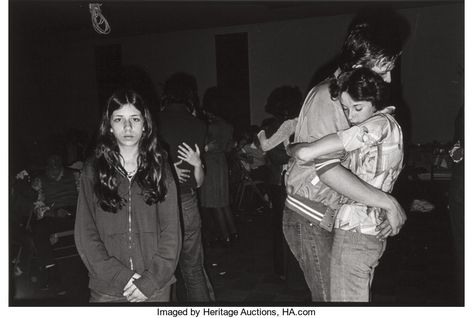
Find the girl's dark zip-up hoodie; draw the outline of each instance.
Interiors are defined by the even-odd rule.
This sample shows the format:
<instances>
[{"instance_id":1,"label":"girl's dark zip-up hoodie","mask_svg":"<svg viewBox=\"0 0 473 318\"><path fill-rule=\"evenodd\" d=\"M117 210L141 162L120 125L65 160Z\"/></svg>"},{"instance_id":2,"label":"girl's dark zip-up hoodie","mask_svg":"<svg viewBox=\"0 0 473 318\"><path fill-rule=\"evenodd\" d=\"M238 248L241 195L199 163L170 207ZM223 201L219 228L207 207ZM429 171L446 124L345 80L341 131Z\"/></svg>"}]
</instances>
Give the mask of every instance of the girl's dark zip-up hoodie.
<instances>
[{"instance_id":1,"label":"girl's dark zip-up hoodie","mask_svg":"<svg viewBox=\"0 0 473 318\"><path fill-rule=\"evenodd\" d=\"M109 295L122 296L124 287L135 272L142 276L133 282L145 296L150 297L154 292L170 285L175 281L174 273L177 265L181 247L181 234L176 186L170 168L167 163L163 172L167 193L163 201L152 205L146 205L142 191L135 179L130 180L121 173L117 174L119 195L126 199L126 203L115 213L105 212L99 205L94 190L95 175L93 165L90 161L82 172L75 224L75 240L77 249L89 272L89 288Z\"/></svg>"}]
</instances>

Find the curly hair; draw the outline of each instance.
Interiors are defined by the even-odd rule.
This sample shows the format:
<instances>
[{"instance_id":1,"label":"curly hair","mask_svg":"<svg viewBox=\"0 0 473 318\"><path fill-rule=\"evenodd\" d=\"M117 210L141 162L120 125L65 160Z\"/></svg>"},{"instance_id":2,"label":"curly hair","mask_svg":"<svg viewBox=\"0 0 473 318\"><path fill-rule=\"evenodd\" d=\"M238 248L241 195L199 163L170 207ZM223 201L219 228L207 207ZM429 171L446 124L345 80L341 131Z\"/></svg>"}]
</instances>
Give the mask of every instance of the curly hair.
<instances>
[{"instance_id":1,"label":"curly hair","mask_svg":"<svg viewBox=\"0 0 473 318\"><path fill-rule=\"evenodd\" d=\"M302 102L302 94L300 90L297 86L290 86L286 85L275 88L268 97L265 107L265 111L277 117L287 118L291 118L297 116L300 110Z\"/></svg>"},{"instance_id":2,"label":"curly hair","mask_svg":"<svg viewBox=\"0 0 473 318\"><path fill-rule=\"evenodd\" d=\"M125 204L126 200L118 194L118 184L117 173L127 174L120 162L120 151L115 137L111 131L111 117L114 111L126 105L133 105L136 109L140 111L144 119L144 132L139 142L138 167L135 177L139 186L142 188L146 204L150 205L162 200L167 192L164 183L164 165L167 155L159 143L156 133L156 128L154 124L149 110L142 97L134 91L122 89L114 92L108 100L105 110L102 117L97 140L97 145L95 151L94 163L95 171L95 193L98 198L99 204L104 211L115 213L120 208Z\"/></svg>"},{"instance_id":3,"label":"curly hair","mask_svg":"<svg viewBox=\"0 0 473 318\"><path fill-rule=\"evenodd\" d=\"M337 100L343 92L347 92L354 101L370 101L377 110L380 110L384 108L388 99L389 92L387 83L383 81L382 77L373 71L367 68L357 68L347 72L341 73L338 77L331 80L329 89L332 100Z\"/></svg>"},{"instance_id":4,"label":"curly hair","mask_svg":"<svg viewBox=\"0 0 473 318\"><path fill-rule=\"evenodd\" d=\"M379 8L373 7L363 15L359 14L354 20L350 26L343 44L341 55L340 67L343 71L347 71L358 65L371 68L377 64L394 63L400 54L410 32L407 20L402 16L396 12L385 8Z\"/></svg>"}]
</instances>

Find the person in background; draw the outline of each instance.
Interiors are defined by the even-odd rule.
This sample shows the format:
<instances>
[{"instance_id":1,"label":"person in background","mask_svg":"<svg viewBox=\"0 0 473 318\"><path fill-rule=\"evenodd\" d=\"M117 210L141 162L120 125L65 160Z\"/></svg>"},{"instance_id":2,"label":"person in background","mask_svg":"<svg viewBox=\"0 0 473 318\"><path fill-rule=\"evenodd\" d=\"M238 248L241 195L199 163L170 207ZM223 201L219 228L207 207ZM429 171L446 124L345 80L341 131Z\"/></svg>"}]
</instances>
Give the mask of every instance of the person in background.
<instances>
[{"instance_id":1,"label":"person in background","mask_svg":"<svg viewBox=\"0 0 473 318\"><path fill-rule=\"evenodd\" d=\"M239 149L236 155L239 157L242 168L242 172L250 177L252 181L258 182L258 185L252 186L253 190L253 194L249 205L250 209L255 209L256 212L262 213L265 209L269 208L268 181L271 172L268 163L265 152L261 149L257 135L260 128L256 125L248 127L239 143Z\"/></svg>"},{"instance_id":2,"label":"person in background","mask_svg":"<svg viewBox=\"0 0 473 318\"><path fill-rule=\"evenodd\" d=\"M216 87L211 87L206 92L203 99L203 109L207 117L208 126L207 141L205 148L204 158L206 170L206 175L205 180L200 190L201 205L204 210L208 210L205 213L212 215L219 234L219 240L228 248L231 242L239 238L234 218L233 213L230 207L229 192L229 174L226 153L231 150L233 138L233 128L228 122L223 119L225 111L225 99L220 90ZM211 224L206 224L207 227Z\"/></svg>"},{"instance_id":3,"label":"person in background","mask_svg":"<svg viewBox=\"0 0 473 318\"><path fill-rule=\"evenodd\" d=\"M271 205L271 219L273 239L273 261L275 273L282 279L286 279L287 273L290 266L295 263L297 268L297 262L293 261L294 257L288 258L293 255L290 253L282 231L282 218L286 193L283 177L289 158L282 143L270 149L261 148L266 152L267 166L269 171L267 183L268 194ZM282 86L274 89L268 97L265 107L265 111L273 116L264 120L261 126L264 132L272 137L282 123L289 118L295 117L300 109L302 99L302 95L298 87L286 86Z\"/></svg>"},{"instance_id":4,"label":"person in background","mask_svg":"<svg viewBox=\"0 0 473 318\"><path fill-rule=\"evenodd\" d=\"M179 284L177 290L178 301L201 302L215 301L212 286L205 270L201 228L201 218L198 204L197 191L204 181L204 172L200 156L200 150L204 149L207 128L204 122L194 116L197 86L194 76L184 73L175 73L166 80L164 87L164 96L162 109L159 115L159 129L161 137L168 147L170 160L174 165L179 181L178 185L179 197L181 206L184 234L181 254L179 260L179 269L183 279L184 296L180 291Z\"/></svg>"},{"instance_id":5,"label":"person in background","mask_svg":"<svg viewBox=\"0 0 473 318\"><path fill-rule=\"evenodd\" d=\"M448 196L449 201L448 205L454 248L456 259L457 277L460 286L464 287L464 262L465 218L464 211L465 205L464 201L465 191L465 162L464 115L464 106L462 106L456 117L454 125L453 147L450 149L449 154L453 162L452 173L452 179L450 180ZM459 288L460 297L464 297L464 288Z\"/></svg>"},{"instance_id":6,"label":"person in background","mask_svg":"<svg viewBox=\"0 0 473 318\"><path fill-rule=\"evenodd\" d=\"M249 172L253 179L257 180L266 181L268 172L266 165L266 154L261 148L257 137L257 133L259 130L259 126L253 125L248 128L242 141L241 142L239 153L238 153L245 168Z\"/></svg>"},{"instance_id":7,"label":"person in background","mask_svg":"<svg viewBox=\"0 0 473 318\"><path fill-rule=\"evenodd\" d=\"M166 302L170 300L170 289L175 280L174 274L181 248L181 236L177 192L171 169L167 161L167 155L158 141L156 131L148 106L141 96L131 90L117 90L109 98L102 116L94 158L87 161L82 173L75 225L75 240L78 252L89 272L90 302Z\"/></svg>"},{"instance_id":8,"label":"person in background","mask_svg":"<svg viewBox=\"0 0 473 318\"><path fill-rule=\"evenodd\" d=\"M44 173L32 181L32 188L38 192L38 199L35 204L34 211L36 217L32 219L32 225L31 225L34 243L40 260L41 278L41 289L60 289L55 291L61 294L64 293L61 276L53 255L53 245L55 242L51 240L51 235L55 233L74 229L74 218L78 194L77 185L77 181L72 170L64 167L62 159L59 155L51 155L47 160L46 168Z\"/></svg>"}]
</instances>

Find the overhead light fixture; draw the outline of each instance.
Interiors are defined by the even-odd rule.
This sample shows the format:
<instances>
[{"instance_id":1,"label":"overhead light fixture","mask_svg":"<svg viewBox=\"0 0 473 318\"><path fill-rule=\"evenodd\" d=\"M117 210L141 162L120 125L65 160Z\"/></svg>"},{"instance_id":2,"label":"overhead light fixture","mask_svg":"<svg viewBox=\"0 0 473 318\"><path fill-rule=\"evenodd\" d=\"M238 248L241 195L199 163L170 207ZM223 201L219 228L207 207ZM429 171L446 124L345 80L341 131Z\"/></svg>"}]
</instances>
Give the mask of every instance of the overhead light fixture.
<instances>
[{"instance_id":1,"label":"overhead light fixture","mask_svg":"<svg viewBox=\"0 0 473 318\"><path fill-rule=\"evenodd\" d=\"M111 30L111 28L108 22L101 12L101 8L100 8L102 4L96 3L89 3L89 8L91 15L92 25L95 31L100 34L109 34Z\"/></svg>"}]
</instances>

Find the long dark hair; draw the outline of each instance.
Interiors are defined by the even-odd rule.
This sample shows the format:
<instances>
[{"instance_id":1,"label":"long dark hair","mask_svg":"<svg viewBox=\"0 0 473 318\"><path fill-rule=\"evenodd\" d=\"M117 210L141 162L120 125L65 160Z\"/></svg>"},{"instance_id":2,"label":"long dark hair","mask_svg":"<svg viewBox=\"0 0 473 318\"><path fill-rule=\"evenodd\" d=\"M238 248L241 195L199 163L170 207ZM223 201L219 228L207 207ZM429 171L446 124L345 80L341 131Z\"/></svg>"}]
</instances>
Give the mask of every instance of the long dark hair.
<instances>
[{"instance_id":1,"label":"long dark hair","mask_svg":"<svg viewBox=\"0 0 473 318\"><path fill-rule=\"evenodd\" d=\"M375 109L380 110L384 108L388 99L389 92L387 83L383 81L382 77L373 71L367 68L355 68L357 69L342 73L336 78L332 79L330 83L329 90L333 100L339 99L342 92L347 92L354 101L370 101L375 108Z\"/></svg>"},{"instance_id":2,"label":"long dark hair","mask_svg":"<svg viewBox=\"0 0 473 318\"><path fill-rule=\"evenodd\" d=\"M101 207L104 211L115 213L127 201L118 194L118 184L117 173L126 173L120 162L120 151L115 137L112 133L110 123L111 117L114 111L126 105L132 105L141 112L144 120L144 130L139 143L138 167L135 178L142 190L146 203L150 205L162 200L166 192L164 181L164 164L167 155L159 143L156 134L156 129L150 112L142 97L133 90L116 90L108 100L101 122L99 130L94 162L96 177L95 192Z\"/></svg>"}]
</instances>

